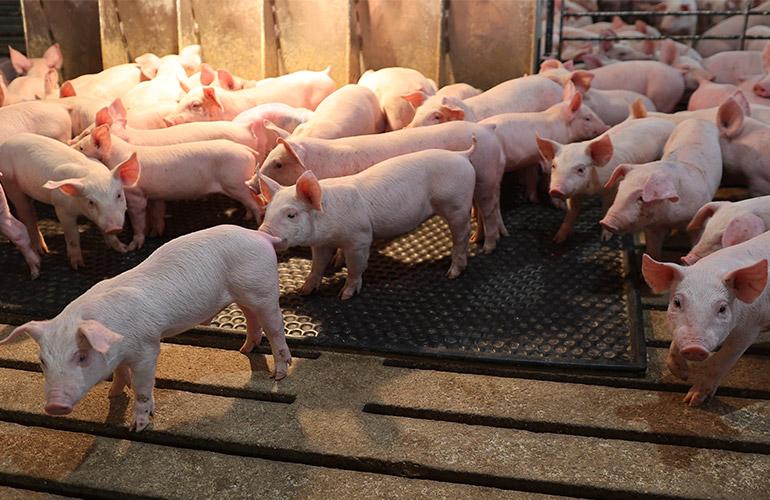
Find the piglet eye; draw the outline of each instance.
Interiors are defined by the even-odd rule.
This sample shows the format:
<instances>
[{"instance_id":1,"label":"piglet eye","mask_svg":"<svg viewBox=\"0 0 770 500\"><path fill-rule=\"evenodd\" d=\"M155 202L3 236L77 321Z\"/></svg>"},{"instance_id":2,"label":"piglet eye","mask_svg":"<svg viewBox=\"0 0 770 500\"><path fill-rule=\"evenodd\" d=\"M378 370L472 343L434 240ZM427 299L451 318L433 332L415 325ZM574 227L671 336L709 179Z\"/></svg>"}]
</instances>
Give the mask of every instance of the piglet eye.
<instances>
[{"instance_id":1,"label":"piglet eye","mask_svg":"<svg viewBox=\"0 0 770 500\"><path fill-rule=\"evenodd\" d=\"M678 309L681 308L681 303L680 299L677 298L673 300L674 307Z\"/></svg>"},{"instance_id":2,"label":"piglet eye","mask_svg":"<svg viewBox=\"0 0 770 500\"><path fill-rule=\"evenodd\" d=\"M581 167L577 169L578 174L583 174L585 170L583 167Z\"/></svg>"},{"instance_id":3,"label":"piglet eye","mask_svg":"<svg viewBox=\"0 0 770 500\"><path fill-rule=\"evenodd\" d=\"M89 205L90 207L94 207L96 205L94 201L93 200L89 200Z\"/></svg>"},{"instance_id":4,"label":"piglet eye","mask_svg":"<svg viewBox=\"0 0 770 500\"><path fill-rule=\"evenodd\" d=\"M724 314L726 311L726 307L725 305L721 305L719 309L719 313L722 314Z\"/></svg>"},{"instance_id":5,"label":"piglet eye","mask_svg":"<svg viewBox=\"0 0 770 500\"><path fill-rule=\"evenodd\" d=\"M86 362L88 358L88 351L86 350L81 350L80 352L79 350L77 357L78 363L82 363L81 364Z\"/></svg>"},{"instance_id":6,"label":"piglet eye","mask_svg":"<svg viewBox=\"0 0 770 500\"><path fill-rule=\"evenodd\" d=\"M117 199L121 199L122 198L122 194L120 193L117 194Z\"/></svg>"},{"instance_id":7,"label":"piglet eye","mask_svg":"<svg viewBox=\"0 0 770 500\"><path fill-rule=\"evenodd\" d=\"M275 168L279 169L282 168L282 164L280 162L276 162L275 164Z\"/></svg>"},{"instance_id":8,"label":"piglet eye","mask_svg":"<svg viewBox=\"0 0 770 500\"><path fill-rule=\"evenodd\" d=\"M292 213L288 213L287 216L290 219L294 219L296 215L297 214Z\"/></svg>"},{"instance_id":9,"label":"piglet eye","mask_svg":"<svg viewBox=\"0 0 770 500\"><path fill-rule=\"evenodd\" d=\"M639 196L637 200L637 203L642 204L643 202L644 201L642 196Z\"/></svg>"}]
</instances>

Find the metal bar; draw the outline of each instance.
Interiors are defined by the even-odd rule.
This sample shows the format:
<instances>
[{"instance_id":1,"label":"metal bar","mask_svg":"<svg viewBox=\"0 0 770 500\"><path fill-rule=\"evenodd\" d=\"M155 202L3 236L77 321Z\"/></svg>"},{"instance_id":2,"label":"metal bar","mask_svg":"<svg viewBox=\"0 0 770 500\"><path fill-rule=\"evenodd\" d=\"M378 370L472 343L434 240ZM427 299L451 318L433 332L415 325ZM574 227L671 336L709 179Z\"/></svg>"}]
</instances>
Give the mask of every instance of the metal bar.
<instances>
[{"instance_id":1,"label":"metal bar","mask_svg":"<svg viewBox=\"0 0 770 500\"><path fill-rule=\"evenodd\" d=\"M746 4L744 18L740 40L739 50L744 50L744 48L746 33L748 27L750 7L752 2L749 2Z\"/></svg>"},{"instance_id":2,"label":"metal bar","mask_svg":"<svg viewBox=\"0 0 770 500\"><path fill-rule=\"evenodd\" d=\"M555 0L547 0L546 19L546 26L544 46L544 53L549 55L552 53L553 49L552 45L553 41L553 27L555 4Z\"/></svg>"},{"instance_id":3,"label":"metal bar","mask_svg":"<svg viewBox=\"0 0 770 500\"><path fill-rule=\"evenodd\" d=\"M563 17L607 16L691 16L695 15L718 16L733 16L740 15L742 16L746 14L744 10L736 11L726 11L705 10L701 11L591 11L567 13L562 14ZM759 11L751 10L748 15L751 16L765 16L770 15L770 10Z\"/></svg>"},{"instance_id":4,"label":"metal bar","mask_svg":"<svg viewBox=\"0 0 770 500\"><path fill-rule=\"evenodd\" d=\"M559 42L557 54L557 59L561 59L561 53L563 36L564 18L564 8L559 9L560 18L559 19Z\"/></svg>"},{"instance_id":5,"label":"metal bar","mask_svg":"<svg viewBox=\"0 0 770 500\"><path fill-rule=\"evenodd\" d=\"M659 40L671 39L676 40L736 40L741 39L741 35L710 35L706 36L700 35L649 35L642 37L616 36L578 37L564 37L560 40L569 41L601 41L606 40L613 41L628 40L632 41ZM770 36L754 35L747 35L743 37L746 40L770 40Z\"/></svg>"}]
</instances>

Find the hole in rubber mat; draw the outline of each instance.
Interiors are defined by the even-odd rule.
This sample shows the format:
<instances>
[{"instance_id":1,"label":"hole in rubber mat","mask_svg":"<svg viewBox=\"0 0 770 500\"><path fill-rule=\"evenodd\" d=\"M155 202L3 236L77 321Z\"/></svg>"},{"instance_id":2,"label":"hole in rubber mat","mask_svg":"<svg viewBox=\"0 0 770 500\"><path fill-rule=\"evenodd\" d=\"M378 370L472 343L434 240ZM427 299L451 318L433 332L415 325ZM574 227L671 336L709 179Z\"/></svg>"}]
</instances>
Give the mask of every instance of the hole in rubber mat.
<instances>
[{"instance_id":1,"label":"hole in rubber mat","mask_svg":"<svg viewBox=\"0 0 770 500\"><path fill-rule=\"evenodd\" d=\"M337 297L345 278L345 269L327 275L317 293L302 298L297 293L310 269L310 253L308 249L293 250L280 256L281 304L292 345L351 349L360 351L552 366L639 370L645 368L644 333L634 267L627 278L631 239L600 242L599 202L588 201L567 244L557 245L551 241L564 215L560 210L524 202L518 193L504 198L503 217L511 236L501 239L496 252L486 256L473 247L465 273L455 281L446 278L451 247L448 230L443 220L433 218L408 235L389 242L375 242L364 278L362 293L344 302ZM6 239L0 241L0 320L51 317L95 283L135 266L166 241L182 234L218 224L231 223L254 227L242 218L243 211L227 198L216 196L201 201L169 203L166 238L148 238L143 250L123 255L106 248L100 233L89 223L81 225L81 241L86 268L76 272L69 268L62 233L50 207L38 205L42 230L52 254L44 256L41 277L31 282L22 257ZM245 331L245 319L236 306L230 306L217 316L210 326ZM121 236L125 240L131 232L128 227Z\"/></svg>"}]
</instances>

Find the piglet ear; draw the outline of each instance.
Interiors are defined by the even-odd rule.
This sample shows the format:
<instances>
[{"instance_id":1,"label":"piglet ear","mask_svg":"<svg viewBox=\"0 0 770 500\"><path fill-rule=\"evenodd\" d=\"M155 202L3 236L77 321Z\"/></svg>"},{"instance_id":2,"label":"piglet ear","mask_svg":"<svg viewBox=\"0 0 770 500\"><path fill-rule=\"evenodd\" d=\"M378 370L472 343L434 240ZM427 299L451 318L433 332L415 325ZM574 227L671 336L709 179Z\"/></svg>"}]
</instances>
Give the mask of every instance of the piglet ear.
<instances>
[{"instance_id":1,"label":"piglet ear","mask_svg":"<svg viewBox=\"0 0 770 500\"><path fill-rule=\"evenodd\" d=\"M233 75L229 71L224 69L219 69L217 73L219 79L219 83L221 87L229 90L234 90L235 86L236 86L235 81Z\"/></svg>"},{"instance_id":2,"label":"piglet ear","mask_svg":"<svg viewBox=\"0 0 770 500\"><path fill-rule=\"evenodd\" d=\"M297 197L307 202L315 209L321 211L322 209L322 192L320 184L314 173L307 169L298 179L296 185L296 193Z\"/></svg>"},{"instance_id":3,"label":"piglet ear","mask_svg":"<svg viewBox=\"0 0 770 500\"><path fill-rule=\"evenodd\" d=\"M729 138L735 137L741 133L744 121L744 113L741 107L733 97L729 97L719 106L717 114L717 125L722 136Z\"/></svg>"},{"instance_id":4,"label":"piglet ear","mask_svg":"<svg viewBox=\"0 0 770 500\"><path fill-rule=\"evenodd\" d=\"M642 260L642 273L646 281L654 293L662 293L670 289L673 281L681 279L683 275L681 266L675 264L658 262L645 253Z\"/></svg>"},{"instance_id":5,"label":"piglet ear","mask_svg":"<svg viewBox=\"0 0 770 500\"><path fill-rule=\"evenodd\" d=\"M613 145L609 134L604 134L602 137L588 144L586 153L590 155L594 164L600 167L609 162L613 155Z\"/></svg>"},{"instance_id":6,"label":"piglet ear","mask_svg":"<svg viewBox=\"0 0 770 500\"><path fill-rule=\"evenodd\" d=\"M604 186L605 189L609 189L626 176L630 172L633 167L627 164L621 164L616 167L613 171L610 177Z\"/></svg>"},{"instance_id":7,"label":"piglet ear","mask_svg":"<svg viewBox=\"0 0 770 500\"><path fill-rule=\"evenodd\" d=\"M259 174L259 190L261 194L265 199L269 203L273 198L277 192L281 189L281 185L277 182L269 177ZM252 190L253 192L253 187L249 186Z\"/></svg>"},{"instance_id":8,"label":"piglet ear","mask_svg":"<svg viewBox=\"0 0 770 500\"><path fill-rule=\"evenodd\" d=\"M72 178L59 181L48 180L42 187L50 190L59 189L61 192L70 196L82 196L85 186L82 178Z\"/></svg>"},{"instance_id":9,"label":"piglet ear","mask_svg":"<svg viewBox=\"0 0 770 500\"><path fill-rule=\"evenodd\" d=\"M51 68L61 69L63 62L63 56L60 47L59 43L53 43L45 52L43 57L48 67Z\"/></svg>"},{"instance_id":10,"label":"piglet ear","mask_svg":"<svg viewBox=\"0 0 770 500\"><path fill-rule=\"evenodd\" d=\"M14 68L19 75L26 74L31 68L32 64L30 60L23 54L9 45L8 47L11 61Z\"/></svg>"},{"instance_id":11,"label":"piglet ear","mask_svg":"<svg viewBox=\"0 0 770 500\"><path fill-rule=\"evenodd\" d=\"M110 126L107 124L103 124L94 128L94 129L91 133L91 138L93 145L105 154L108 154L111 148L111 143Z\"/></svg>"},{"instance_id":12,"label":"piglet ear","mask_svg":"<svg viewBox=\"0 0 770 500\"><path fill-rule=\"evenodd\" d=\"M218 108L221 112L225 112L222 104L218 97L217 97L215 89L212 87L203 87L204 105L206 105Z\"/></svg>"},{"instance_id":13,"label":"piglet ear","mask_svg":"<svg viewBox=\"0 0 770 500\"><path fill-rule=\"evenodd\" d=\"M263 125L266 130L270 130L282 139L288 138L291 134L268 119L263 119ZM252 126L252 130L253 134L255 131L253 128L257 125L256 121Z\"/></svg>"},{"instance_id":14,"label":"piglet ear","mask_svg":"<svg viewBox=\"0 0 770 500\"><path fill-rule=\"evenodd\" d=\"M570 79L575 86L578 92L582 94L590 90L591 83L594 77L594 74L588 71L582 70L576 70L571 75Z\"/></svg>"},{"instance_id":15,"label":"piglet ear","mask_svg":"<svg viewBox=\"0 0 770 500\"><path fill-rule=\"evenodd\" d=\"M123 336L111 330L98 321L92 320L83 320L78 327L78 334L83 336L91 346L95 350L103 354L107 352L112 346L123 340Z\"/></svg>"},{"instance_id":16,"label":"piglet ear","mask_svg":"<svg viewBox=\"0 0 770 500\"><path fill-rule=\"evenodd\" d=\"M642 199L644 203L663 200L669 200L676 203L679 199L673 180L670 176L662 172L656 172L649 177L642 191Z\"/></svg>"},{"instance_id":17,"label":"piglet ear","mask_svg":"<svg viewBox=\"0 0 770 500\"><path fill-rule=\"evenodd\" d=\"M703 226L707 219L713 216L720 207L727 202L710 202L700 208L696 213L686 228L688 232L692 232L700 230Z\"/></svg>"},{"instance_id":18,"label":"piglet ear","mask_svg":"<svg viewBox=\"0 0 770 500\"><path fill-rule=\"evenodd\" d=\"M138 161L136 152L133 152L129 158L117 166L113 171L113 176L121 181L124 187L134 187L140 178L141 168L139 161Z\"/></svg>"},{"instance_id":19,"label":"piglet ear","mask_svg":"<svg viewBox=\"0 0 770 500\"><path fill-rule=\"evenodd\" d=\"M202 63L200 70L200 83L204 86L208 86L212 84L216 78L217 74L213 68L207 63Z\"/></svg>"},{"instance_id":20,"label":"piglet ear","mask_svg":"<svg viewBox=\"0 0 770 500\"><path fill-rule=\"evenodd\" d=\"M31 321L16 328L7 336L0 341L0 344L8 343L19 336L25 334L29 335L33 340L39 344L44 334L43 322L35 321Z\"/></svg>"},{"instance_id":21,"label":"piglet ear","mask_svg":"<svg viewBox=\"0 0 770 500\"><path fill-rule=\"evenodd\" d=\"M568 99L565 99L566 105L563 109L563 115L564 119L568 122L572 121L575 115L579 110L582 105L583 99L581 94L575 90L575 85L571 82L569 82L568 86L572 87L572 95ZM565 98L567 91L567 86L565 86Z\"/></svg>"},{"instance_id":22,"label":"piglet ear","mask_svg":"<svg viewBox=\"0 0 770 500\"><path fill-rule=\"evenodd\" d=\"M549 70L558 69L562 67L562 63L556 59L546 59L541 63L540 67L539 72L542 73Z\"/></svg>"},{"instance_id":23,"label":"piglet ear","mask_svg":"<svg viewBox=\"0 0 770 500\"><path fill-rule=\"evenodd\" d=\"M767 259L763 259L758 262L749 266L732 271L728 273L723 277L723 281L739 300L749 304L755 301L763 292L767 284L768 272L768 263Z\"/></svg>"},{"instance_id":24,"label":"piglet ear","mask_svg":"<svg viewBox=\"0 0 770 500\"><path fill-rule=\"evenodd\" d=\"M558 153L561 146L557 142L547 139L541 138L536 132L536 140L538 149L540 154L543 159L549 162L553 160Z\"/></svg>"},{"instance_id":25,"label":"piglet ear","mask_svg":"<svg viewBox=\"0 0 770 500\"><path fill-rule=\"evenodd\" d=\"M277 140L278 144L280 144L284 146L289 154L293 157L304 170L307 170L307 168L304 164L302 159L303 151L301 147L297 144L291 142L291 141L279 137Z\"/></svg>"},{"instance_id":26,"label":"piglet ear","mask_svg":"<svg viewBox=\"0 0 770 500\"><path fill-rule=\"evenodd\" d=\"M725 247L733 246L749 240L763 233L766 229L764 221L756 215L750 212L746 212L737 216L730 221L722 235L722 246Z\"/></svg>"},{"instance_id":27,"label":"piglet ear","mask_svg":"<svg viewBox=\"0 0 770 500\"><path fill-rule=\"evenodd\" d=\"M108 126L112 124L112 117L107 107L105 107L100 109L97 113L95 117L95 123L96 127L103 125L108 125Z\"/></svg>"},{"instance_id":28,"label":"piglet ear","mask_svg":"<svg viewBox=\"0 0 770 500\"><path fill-rule=\"evenodd\" d=\"M259 187L252 185L250 181L243 181L249 190L252 198L258 206L260 213L264 214L265 211L268 204L268 200L260 193Z\"/></svg>"},{"instance_id":29,"label":"piglet ear","mask_svg":"<svg viewBox=\"0 0 770 500\"><path fill-rule=\"evenodd\" d=\"M661 42L660 49L660 54L659 58L661 62L667 65L673 65L677 61L678 57L678 51L674 41L669 39L667 39Z\"/></svg>"},{"instance_id":30,"label":"piglet ear","mask_svg":"<svg viewBox=\"0 0 770 500\"><path fill-rule=\"evenodd\" d=\"M416 108L422 105L426 97L425 93L419 90L406 94L402 95L401 97L412 105L412 107Z\"/></svg>"},{"instance_id":31,"label":"piglet ear","mask_svg":"<svg viewBox=\"0 0 770 500\"><path fill-rule=\"evenodd\" d=\"M59 76L58 71L54 68L50 68L46 73L44 80L44 90L46 98L55 97L58 92L59 88Z\"/></svg>"}]
</instances>

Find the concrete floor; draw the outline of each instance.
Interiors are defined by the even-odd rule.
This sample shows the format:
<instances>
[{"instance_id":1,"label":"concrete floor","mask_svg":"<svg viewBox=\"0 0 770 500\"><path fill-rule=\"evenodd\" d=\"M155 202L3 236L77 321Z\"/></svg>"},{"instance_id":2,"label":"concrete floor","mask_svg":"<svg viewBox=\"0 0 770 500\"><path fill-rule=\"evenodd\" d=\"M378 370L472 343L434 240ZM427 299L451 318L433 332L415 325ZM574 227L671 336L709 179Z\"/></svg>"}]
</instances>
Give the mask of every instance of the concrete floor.
<instances>
[{"instance_id":1,"label":"concrete floor","mask_svg":"<svg viewBox=\"0 0 770 500\"><path fill-rule=\"evenodd\" d=\"M762 344L743 357L724 382L717 398L701 409L688 408L680 401L687 387L671 376L663 365L668 334L662 324L663 313L647 309L648 369L644 377L624 377L600 373L536 371L456 363L430 367L425 361L295 349L296 356L289 378L276 384L268 378L271 357L260 354L245 356L236 351L240 336L216 347L199 347L194 336L181 336L181 344L163 344L159 365L153 426L142 433L129 433L125 426L131 415L132 401L129 396L108 399L106 382L93 389L70 417L48 417L43 412L42 377L37 368L37 348L30 339L0 348L0 498L33 498L43 492L61 496L210 498L217 497L290 498L538 498L550 495L604 498L717 498L770 498L770 346Z\"/></svg>"}]
</instances>

